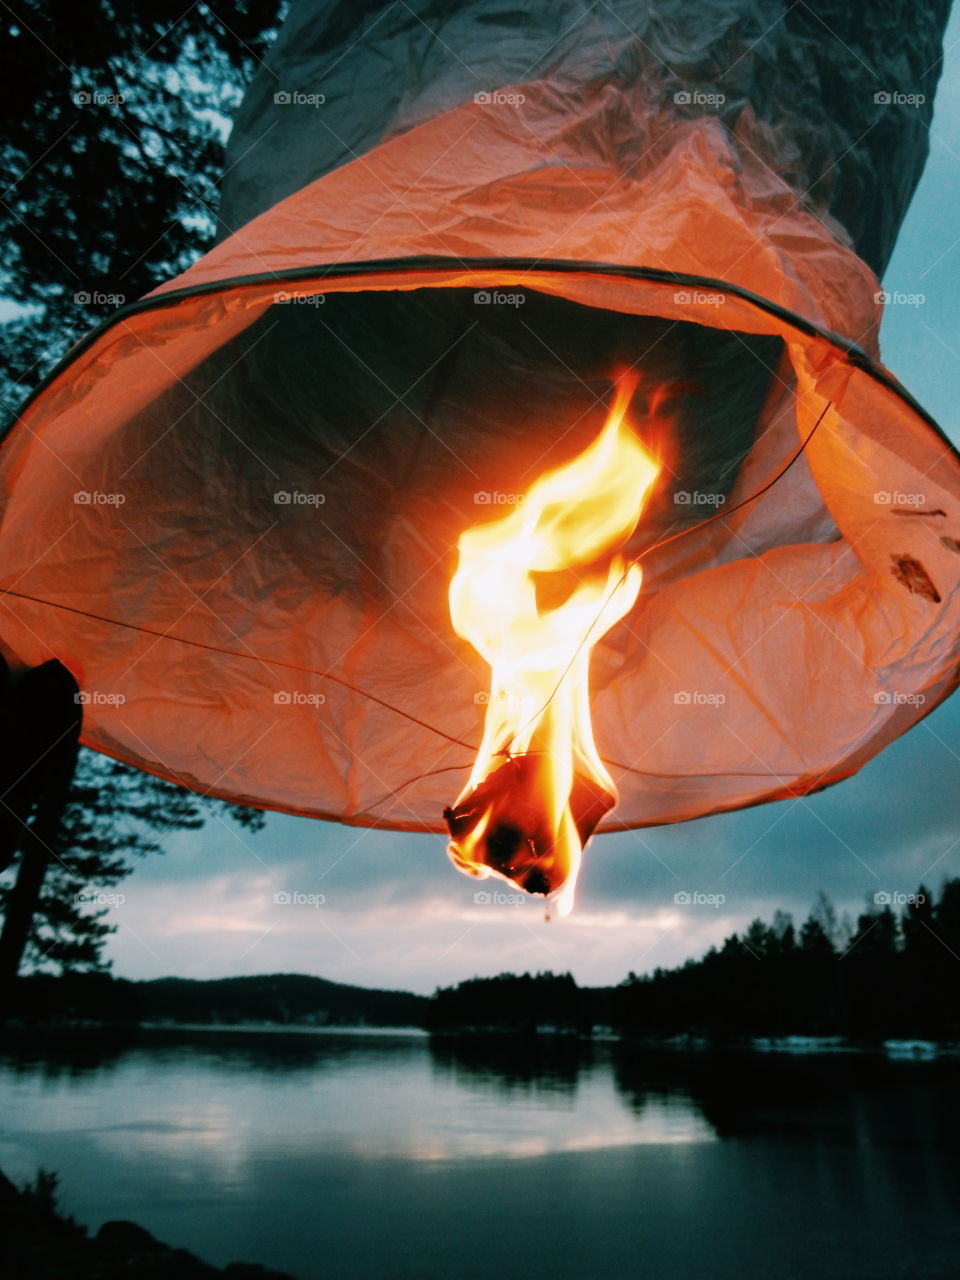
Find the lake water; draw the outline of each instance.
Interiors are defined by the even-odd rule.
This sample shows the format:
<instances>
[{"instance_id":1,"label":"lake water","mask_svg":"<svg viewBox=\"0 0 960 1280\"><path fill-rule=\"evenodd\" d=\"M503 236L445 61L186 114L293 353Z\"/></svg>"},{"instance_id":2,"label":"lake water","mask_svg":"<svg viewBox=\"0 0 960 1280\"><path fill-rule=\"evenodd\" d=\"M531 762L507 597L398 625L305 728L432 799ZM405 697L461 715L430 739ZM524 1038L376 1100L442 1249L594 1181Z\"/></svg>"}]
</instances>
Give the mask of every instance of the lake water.
<instances>
[{"instance_id":1,"label":"lake water","mask_svg":"<svg viewBox=\"0 0 960 1280\"><path fill-rule=\"evenodd\" d=\"M60 1172L62 1207L94 1230L106 1219L126 1218L220 1266L236 1259L273 1266L304 1280L514 1280L663 1277L670 1280L817 1277L872 1280L960 1277L960 1068L954 1063L899 1063L848 1055L792 1060L771 1055L644 1055L607 1044L431 1042L416 1035L292 1035L157 1031L126 1048L17 1050L0 1055L0 1167L17 1181L33 1177L38 1166Z\"/></svg>"}]
</instances>

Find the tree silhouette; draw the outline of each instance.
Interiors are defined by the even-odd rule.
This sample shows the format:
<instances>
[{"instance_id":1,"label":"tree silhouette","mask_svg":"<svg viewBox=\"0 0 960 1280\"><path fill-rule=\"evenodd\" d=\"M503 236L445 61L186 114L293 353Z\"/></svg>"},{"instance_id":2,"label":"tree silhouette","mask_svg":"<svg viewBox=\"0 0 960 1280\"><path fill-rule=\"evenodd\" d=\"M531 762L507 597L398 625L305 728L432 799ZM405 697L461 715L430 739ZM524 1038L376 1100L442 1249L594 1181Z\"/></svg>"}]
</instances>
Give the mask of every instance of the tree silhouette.
<instances>
[{"instance_id":1,"label":"tree silhouette","mask_svg":"<svg viewBox=\"0 0 960 1280\"><path fill-rule=\"evenodd\" d=\"M960 1001L956 995L960 958L960 878L945 883L938 904L924 885L906 899L901 917L888 905L869 904L850 937L826 894L820 893L797 938L788 914L777 911L772 926L755 919L741 935L733 935L699 959L672 970L658 969L648 976L629 975L610 1000L613 1024L630 1036L661 1037L692 1033L724 1040L793 1034L846 1036L860 1041L918 1037L954 1040L960 1032ZM580 995L589 1008L589 992Z\"/></svg>"},{"instance_id":2,"label":"tree silhouette","mask_svg":"<svg viewBox=\"0 0 960 1280\"><path fill-rule=\"evenodd\" d=\"M156 0L138 0L119 6L104 0L76 0L68 6L52 0L9 0L0 14L5 97L18 111L8 111L0 147L0 232L7 246L0 274L0 294L26 310L0 327L0 393L9 416L49 366L77 337L115 309L120 299L131 302L188 265L212 243L217 227L218 190L229 118L256 63L275 34L281 0L237 0L228 7L200 3L175 9Z\"/></svg>"},{"instance_id":3,"label":"tree silhouette","mask_svg":"<svg viewBox=\"0 0 960 1280\"><path fill-rule=\"evenodd\" d=\"M61 5L52 0L10 0L0 15L5 99L19 108L8 113L0 146L0 230L7 247L0 273L0 296L16 308L0 329L0 404L5 427L54 361L87 329L193 262L213 241L217 227L218 192L229 120L251 72L276 31L282 0L240 0L220 12L204 2L177 10L153 0L119 6L100 0ZM5 924L0 940L0 971L9 979L25 954L33 966L96 968L109 931L91 888L112 888L129 872L136 857L158 845L150 833L201 825L206 814L227 812L250 828L262 825L262 815L201 799L162 781L81 751L75 783L60 821L48 805L38 807L26 827L6 806L0 819L1 866L11 863L0 889Z\"/></svg>"},{"instance_id":4,"label":"tree silhouette","mask_svg":"<svg viewBox=\"0 0 960 1280\"><path fill-rule=\"evenodd\" d=\"M18 946L7 949L2 980L12 980L24 961L30 970L53 972L104 970L103 947L117 926L103 922L116 899L115 887L132 872L138 860L149 853L163 853L162 840L174 830L197 830L209 819L220 820L227 816L250 832L261 830L265 820L262 811L235 806L197 795L160 778L145 774L122 763L81 748L75 774L55 839L45 842L40 854L43 859L41 879L29 911L28 926ZM25 840L0 884L0 907L4 916L4 935L9 927L9 905L25 863Z\"/></svg>"}]
</instances>

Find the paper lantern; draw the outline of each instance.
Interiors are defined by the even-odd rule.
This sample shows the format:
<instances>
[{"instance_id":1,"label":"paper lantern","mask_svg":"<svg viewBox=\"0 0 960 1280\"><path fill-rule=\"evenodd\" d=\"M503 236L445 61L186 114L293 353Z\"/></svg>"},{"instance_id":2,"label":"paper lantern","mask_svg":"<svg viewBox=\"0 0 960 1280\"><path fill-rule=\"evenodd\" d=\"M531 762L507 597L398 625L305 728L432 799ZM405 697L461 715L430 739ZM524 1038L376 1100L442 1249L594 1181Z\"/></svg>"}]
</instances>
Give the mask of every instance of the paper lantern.
<instances>
[{"instance_id":1,"label":"paper lantern","mask_svg":"<svg viewBox=\"0 0 960 1280\"><path fill-rule=\"evenodd\" d=\"M221 242L185 273L116 315L72 350L29 403L0 451L0 633L9 658L31 666L56 655L85 689L84 742L139 767L228 800L361 825L434 833L470 771L485 711L486 663L451 627L447 594L463 529L500 516L539 475L581 454L604 426L618 371L640 373L634 420L665 395L671 424L662 476L625 551L632 556L718 512L731 513L646 555L637 603L596 645L590 672L595 743L620 793L599 831L671 822L816 790L849 776L956 688L960 653L960 459L938 428L879 362L880 274L923 163L945 3L873 6L741 3L500 6L492 3L332 6L295 0L276 45L248 91L227 155Z\"/></svg>"}]
</instances>

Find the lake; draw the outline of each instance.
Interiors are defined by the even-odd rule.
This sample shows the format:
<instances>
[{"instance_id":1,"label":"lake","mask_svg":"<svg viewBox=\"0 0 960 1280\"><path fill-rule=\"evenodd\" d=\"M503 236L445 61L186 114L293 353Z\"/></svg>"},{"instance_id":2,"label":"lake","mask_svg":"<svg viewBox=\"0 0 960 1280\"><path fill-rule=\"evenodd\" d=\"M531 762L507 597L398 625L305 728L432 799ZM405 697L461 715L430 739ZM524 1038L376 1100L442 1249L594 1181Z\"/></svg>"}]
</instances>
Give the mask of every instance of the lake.
<instances>
[{"instance_id":1,"label":"lake","mask_svg":"<svg viewBox=\"0 0 960 1280\"><path fill-rule=\"evenodd\" d=\"M60 1172L62 1207L94 1230L106 1219L133 1218L163 1240L219 1265L238 1259L287 1270L301 1280L396 1280L665 1277L670 1280L817 1277L872 1280L960 1276L960 1072L956 1061L896 1062L847 1053L795 1059L771 1054L654 1053L563 1039L431 1042L423 1036L156 1031L126 1046L9 1048L0 1056L0 1168L17 1181L32 1178L39 1166Z\"/></svg>"}]
</instances>

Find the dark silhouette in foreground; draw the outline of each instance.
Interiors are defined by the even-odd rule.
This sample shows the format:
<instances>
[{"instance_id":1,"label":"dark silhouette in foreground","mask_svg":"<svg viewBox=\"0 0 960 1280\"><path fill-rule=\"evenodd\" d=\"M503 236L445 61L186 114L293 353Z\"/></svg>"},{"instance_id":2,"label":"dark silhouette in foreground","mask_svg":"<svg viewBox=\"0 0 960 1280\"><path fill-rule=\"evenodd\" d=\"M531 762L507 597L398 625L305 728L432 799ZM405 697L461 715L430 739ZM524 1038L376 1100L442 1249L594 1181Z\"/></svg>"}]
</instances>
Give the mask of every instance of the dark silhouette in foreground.
<instances>
[{"instance_id":1,"label":"dark silhouette in foreground","mask_svg":"<svg viewBox=\"0 0 960 1280\"><path fill-rule=\"evenodd\" d=\"M19 847L22 853L16 880L6 897L3 927L0 933L0 987L5 989L18 973L49 864L60 856L62 821L76 767L82 718L79 686L70 671L57 660L50 660L12 679L5 660L0 657L3 692L0 763L0 870L10 866Z\"/></svg>"},{"instance_id":2,"label":"dark silhouette in foreground","mask_svg":"<svg viewBox=\"0 0 960 1280\"><path fill-rule=\"evenodd\" d=\"M6 1275L22 1280L118 1280L135 1276L139 1280L244 1280L293 1280L289 1275L254 1264L232 1263L222 1270L205 1263L188 1252L165 1245L137 1224L127 1221L106 1222L92 1239L85 1228L59 1213L56 1202L57 1175L40 1171L34 1184L19 1189L0 1172L0 1259Z\"/></svg>"}]
</instances>

